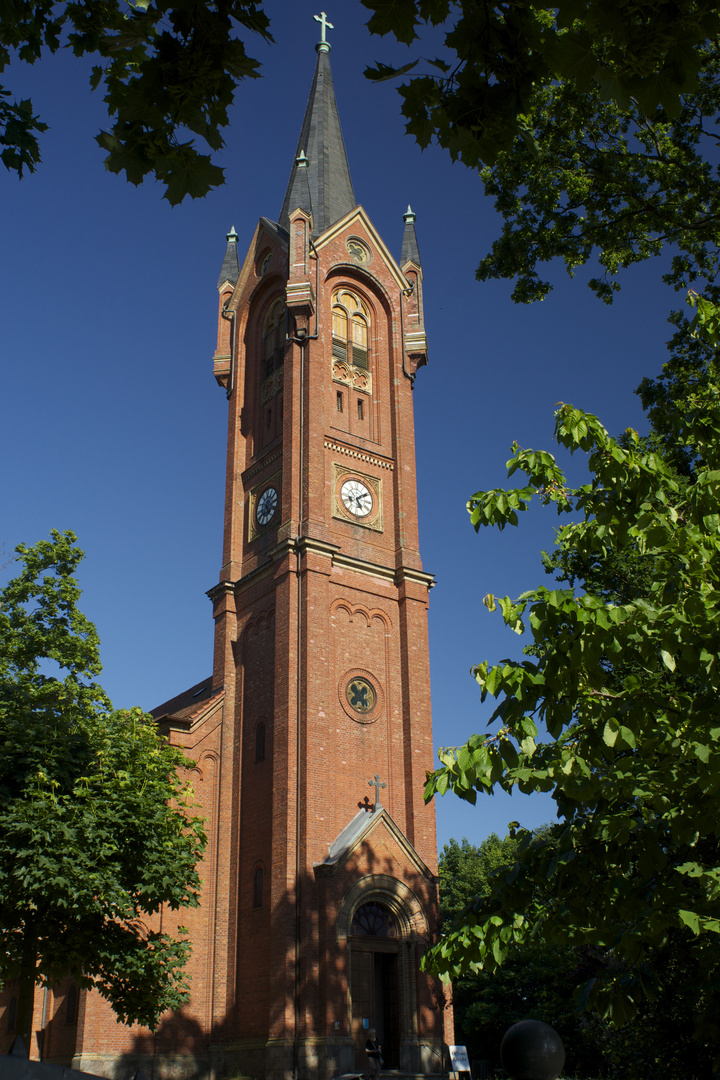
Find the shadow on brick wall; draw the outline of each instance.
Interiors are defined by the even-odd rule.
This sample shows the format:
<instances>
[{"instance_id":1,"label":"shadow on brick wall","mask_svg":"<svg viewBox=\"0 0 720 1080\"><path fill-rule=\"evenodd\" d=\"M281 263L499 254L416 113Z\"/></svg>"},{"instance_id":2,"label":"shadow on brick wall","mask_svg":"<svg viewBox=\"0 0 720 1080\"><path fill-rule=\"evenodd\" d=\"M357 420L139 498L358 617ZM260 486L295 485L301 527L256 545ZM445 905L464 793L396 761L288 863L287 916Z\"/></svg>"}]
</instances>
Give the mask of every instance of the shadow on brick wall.
<instances>
[{"instance_id":1,"label":"shadow on brick wall","mask_svg":"<svg viewBox=\"0 0 720 1080\"><path fill-rule=\"evenodd\" d=\"M210 1077L281 1075L295 1071L298 1076L338 1075L364 1066L364 1033L352 1031L348 997L352 943L350 925L338 926L349 892L367 883L362 902L374 901L399 909L401 895L415 898L418 910L433 911L434 881L406 860L403 865L382 846L363 841L334 864L327 862L300 878L297 907L294 890L286 892L277 904L240 912L230 935L227 981L229 1006L218 1015L217 1008L225 994L223 985L217 990L215 1003L192 1001L177 1012L165 1015L155 1031L129 1029L128 1050L109 1061L101 1046L91 1047L85 1039L82 1061L83 1069L118 1080L132 1080L140 1067L147 1080L206 1080ZM416 976L421 955L438 930L437 921L409 933L398 914L398 952L411 957L417 1024L413 1038L419 1055L422 1039L442 1039L442 1013L446 1003L440 984ZM403 1067L399 1049L409 1024L407 1015L399 1023L395 1061L385 1063L390 1067ZM301 960L296 982L295 947L296 911L300 906ZM381 891L394 881L397 885L394 897ZM391 952L394 944L386 940L377 946ZM307 1017L322 1017L311 1031ZM296 1040L296 995L299 1021ZM437 1071L428 1067L411 1071ZM381 1024L373 1015L372 1026ZM364 943L372 952L373 942Z\"/></svg>"}]
</instances>

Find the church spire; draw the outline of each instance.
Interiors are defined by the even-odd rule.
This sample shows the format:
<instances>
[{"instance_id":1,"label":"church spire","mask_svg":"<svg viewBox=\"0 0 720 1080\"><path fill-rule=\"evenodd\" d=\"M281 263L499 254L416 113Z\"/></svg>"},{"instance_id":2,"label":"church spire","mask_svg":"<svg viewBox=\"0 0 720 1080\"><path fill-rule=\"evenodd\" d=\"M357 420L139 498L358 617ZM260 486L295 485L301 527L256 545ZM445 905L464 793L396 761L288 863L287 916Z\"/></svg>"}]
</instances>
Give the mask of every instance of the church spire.
<instances>
[{"instance_id":1,"label":"church spire","mask_svg":"<svg viewBox=\"0 0 720 1080\"><path fill-rule=\"evenodd\" d=\"M357 205L353 189L337 108L328 54L331 47L326 40L326 28L333 28L322 12L316 19L322 26L322 41L316 46L318 57L314 76L292 170L279 220L281 226L288 230L290 213L298 207L313 215L313 233L318 236Z\"/></svg>"}]
</instances>

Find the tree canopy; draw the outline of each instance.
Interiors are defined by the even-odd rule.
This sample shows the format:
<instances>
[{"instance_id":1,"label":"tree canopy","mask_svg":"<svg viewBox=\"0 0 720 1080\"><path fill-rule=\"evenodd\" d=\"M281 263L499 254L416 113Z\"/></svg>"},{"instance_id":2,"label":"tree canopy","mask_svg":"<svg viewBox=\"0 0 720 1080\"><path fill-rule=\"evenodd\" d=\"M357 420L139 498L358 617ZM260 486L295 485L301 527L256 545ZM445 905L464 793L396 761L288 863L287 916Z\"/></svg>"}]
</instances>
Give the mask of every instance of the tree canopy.
<instances>
[{"instance_id":1,"label":"tree canopy","mask_svg":"<svg viewBox=\"0 0 720 1080\"><path fill-rule=\"evenodd\" d=\"M551 1024L562 1036L568 1055L568 1064L574 1075L596 1077L602 1073L603 1048L608 1044L607 1024L580 1019L573 1005L572 995L585 970L595 970L592 960L570 946L562 948L538 941L527 942L510 953L500 971L467 972L454 979L452 990L456 1040L467 1046L471 1059L483 1059L496 1069L501 1066L500 1049L503 1036L512 1024L525 1019L537 1019ZM501 839L493 832L476 846L465 839L460 843L451 838L439 856L440 907L443 924L450 922L479 897L487 899L498 876L507 874L516 861L519 838L508 836Z\"/></svg>"},{"instance_id":2,"label":"tree canopy","mask_svg":"<svg viewBox=\"0 0 720 1080\"><path fill-rule=\"evenodd\" d=\"M259 63L248 55L238 30L272 41L262 4L251 0L91 0L25 0L0 0L0 74L13 63L36 63L45 53L68 47L78 57L94 57L90 83L92 90L102 86L111 124L96 139L106 153L105 167L115 173L125 172L128 180L137 185L150 173L165 185L165 196L174 206L187 195L198 198L223 182L223 170L196 146L196 136L213 153L224 146L222 135L238 81L258 76ZM15 100L10 89L0 85L0 158L8 169L16 172L33 171L40 161L40 135L47 127L35 113L31 99Z\"/></svg>"},{"instance_id":3,"label":"tree canopy","mask_svg":"<svg viewBox=\"0 0 720 1080\"><path fill-rule=\"evenodd\" d=\"M189 761L157 733L154 721L139 709L113 711L103 689L92 679L100 672L99 643L94 625L76 608L80 590L73 574L83 556L72 533L53 533L49 541L15 549L23 570L0 591L0 734L4 751L0 760L0 979L20 978L17 1027L28 1043L35 984L51 984L70 974L80 986L96 987L123 1021L154 1025L165 1008L177 1008L188 996L183 970L191 948L181 927L175 937L151 928L147 920L165 904L171 909L197 906L199 891L198 863L206 842L202 822L192 813L192 793L181 775Z\"/></svg>"},{"instance_id":4,"label":"tree canopy","mask_svg":"<svg viewBox=\"0 0 720 1080\"><path fill-rule=\"evenodd\" d=\"M552 792L559 819L543 837L518 829L518 862L487 898L466 911L430 955L431 969L452 976L474 965L492 973L515 945L537 936L556 945L592 945L612 952L613 962L585 985L585 1000L620 1024L632 1016L643 996L655 994L664 970L650 962L654 950L680 941L696 987L711 987L718 976L720 767L713 749L720 732L720 619L720 391L713 384L691 399L677 421L677 442L691 447L697 461L692 483L630 430L624 446L610 436L595 417L563 404L556 415L556 439L567 451L588 453L589 481L572 490L552 454L514 448L507 475L526 474L525 486L477 492L468 503L474 527L515 525L533 497L576 519L557 530L557 547L591 567L626 557L648 571L640 589L599 588L539 587L515 600L486 596L485 605L519 634L527 626L533 639L524 659L473 669L484 698L499 699L491 722L500 724L492 735L474 735L463 748L441 751L442 767L428 778L426 797L451 790L468 801L494 788ZM716 999L696 993L700 1025L717 1025Z\"/></svg>"},{"instance_id":5,"label":"tree canopy","mask_svg":"<svg viewBox=\"0 0 720 1080\"><path fill-rule=\"evenodd\" d=\"M665 280L681 290L698 281L701 293L718 273L717 231L718 213L717 120L720 113L719 50L720 10L707 0L606 2L602 0L564 0L553 6L532 2L479 5L466 0L362 0L373 12L369 28L412 45L424 26L443 26L444 55L429 63L416 60L397 70L381 64L365 73L374 79L410 74L400 88L408 130L424 148L434 139L456 159L480 171L486 189L504 220L502 232L478 267L478 279L512 278L514 299L524 303L545 297L552 287L541 275L543 264L560 257L571 274L595 257L602 271L590 279L590 286L605 302L612 302L619 270L659 254L667 243L675 252Z\"/></svg>"},{"instance_id":6,"label":"tree canopy","mask_svg":"<svg viewBox=\"0 0 720 1080\"><path fill-rule=\"evenodd\" d=\"M669 1080L699 1080L712 1074L712 1048L708 1041L694 1039L698 1001L707 997L697 969L686 970L690 960L681 941L673 939L650 953L649 962L664 974L653 1000L639 1001L635 1022L619 1028L594 1012L579 1012L573 999L584 983L614 964L612 951L589 945L577 947L546 942L539 936L510 949L500 970L467 972L453 979L452 993L456 1041L467 1046L471 1059L484 1059L491 1070L500 1066L500 1045L509 1025L528 1018L550 1023L562 1037L567 1054L566 1071L576 1077L612 1076L616 1080L653 1080L660 1075ZM439 857L440 907L443 924L451 921L480 896L486 901L497 878L508 874L516 860L521 838L508 836L501 840L494 832L477 845L449 840ZM547 827L540 834L551 837Z\"/></svg>"}]
</instances>

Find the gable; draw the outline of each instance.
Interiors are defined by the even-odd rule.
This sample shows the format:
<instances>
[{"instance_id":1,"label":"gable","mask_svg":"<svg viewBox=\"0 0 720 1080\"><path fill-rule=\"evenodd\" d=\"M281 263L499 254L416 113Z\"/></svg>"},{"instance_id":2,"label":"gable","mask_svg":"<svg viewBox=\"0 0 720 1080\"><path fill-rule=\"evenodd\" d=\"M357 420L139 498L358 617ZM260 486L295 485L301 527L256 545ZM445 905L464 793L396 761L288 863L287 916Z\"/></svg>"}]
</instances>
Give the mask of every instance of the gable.
<instances>
[{"instance_id":1,"label":"gable","mask_svg":"<svg viewBox=\"0 0 720 1080\"><path fill-rule=\"evenodd\" d=\"M385 863L395 864L398 872L403 869L422 876L429 882L435 882L435 876L420 857L412 844L385 809L374 812L360 811L347 825L329 846L328 853L324 861L313 865L315 876L330 875L347 870L352 867L361 870L365 864L372 864L380 855Z\"/></svg>"},{"instance_id":2,"label":"gable","mask_svg":"<svg viewBox=\"0 0 720 1080\"><path fill-rule=\"evenodd\" d=\"M399 289L407 290L410 284L367 215L362 206L359 206L338 221L315 241L316 250L320 251L344 232L350 233L357 232L365 239L379 256L395 281Z\"/></svg>"}]
</instances>

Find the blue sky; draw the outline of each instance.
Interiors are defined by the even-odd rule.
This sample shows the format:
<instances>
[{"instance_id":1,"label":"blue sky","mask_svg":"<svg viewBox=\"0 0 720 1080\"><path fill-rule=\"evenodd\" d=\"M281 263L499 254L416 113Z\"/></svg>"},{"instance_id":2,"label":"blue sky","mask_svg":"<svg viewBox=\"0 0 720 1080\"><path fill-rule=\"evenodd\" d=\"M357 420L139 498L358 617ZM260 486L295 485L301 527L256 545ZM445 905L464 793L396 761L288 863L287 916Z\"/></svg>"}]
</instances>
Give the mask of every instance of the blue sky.
<instances>
[{"instance_id":1,"label":"blue sky","mask_svg":"<svg viewBox=\"0 0 720 1080\"><path fill-rule=\"evenodd\" d=\"M83 610L96 622L102 642L103 684L115 705L152 707L206 676L212 668L212 617L206 591L217 579L221 558L227 404L211 373L217 314L216 284L229 228L234 224L244 253L260 215L278 218L314 69L318 5L307 0L268 0L275 46L250 41L247 50L262 62L262 79L240 85L222 158L227 183L209 197L170 209L153 182L137 188L106 172L93 136L106 123L102 97L88 89L88 67L65 55L8 72L7 83L19 98L32 95L36 111L51 126L42 143L43 165L24 180L0 172L0 538L7 556L18 542L35 543L53 528L74 530L88 555L80 571ZM553 512L528 513L520 529L475 535L464 506L470 493L503 483L511 443L550 449L555 403L565 400L599 415L610 431L646 427L634 389L644 375L657 375L663 361L667 310L678 301L661 283L658 261L627 274L619 299L608 309L584 286L591 270L570 281L561 266L549 270L556 287L546 301L525 309L510 302L511 283L477 284L474 269L501 227L477 176L434 147L422 153L407 134L392 84L371 85L361 72L375 60L402 62L409 51L369 35L361 3L345 1L329 12L335 87L356 196L398 258L406 206L416 211L431 364L418 375L415 392L421 545L424 567L438 578L431 595L430 630L434 728L437 745L455 745L485 727L489 714L468 671L474 662L519 655L520 643L481 603L486 592L514 595L547 581L539 552L552 544ZM474 843L516 818L531 827L552 818L553 804L545 798L482 798L474 809L448 795L437 803L439 841L466 836ZM582 476L581 462L572 463L572 476Z\"/></svg>"}]
</instances>

